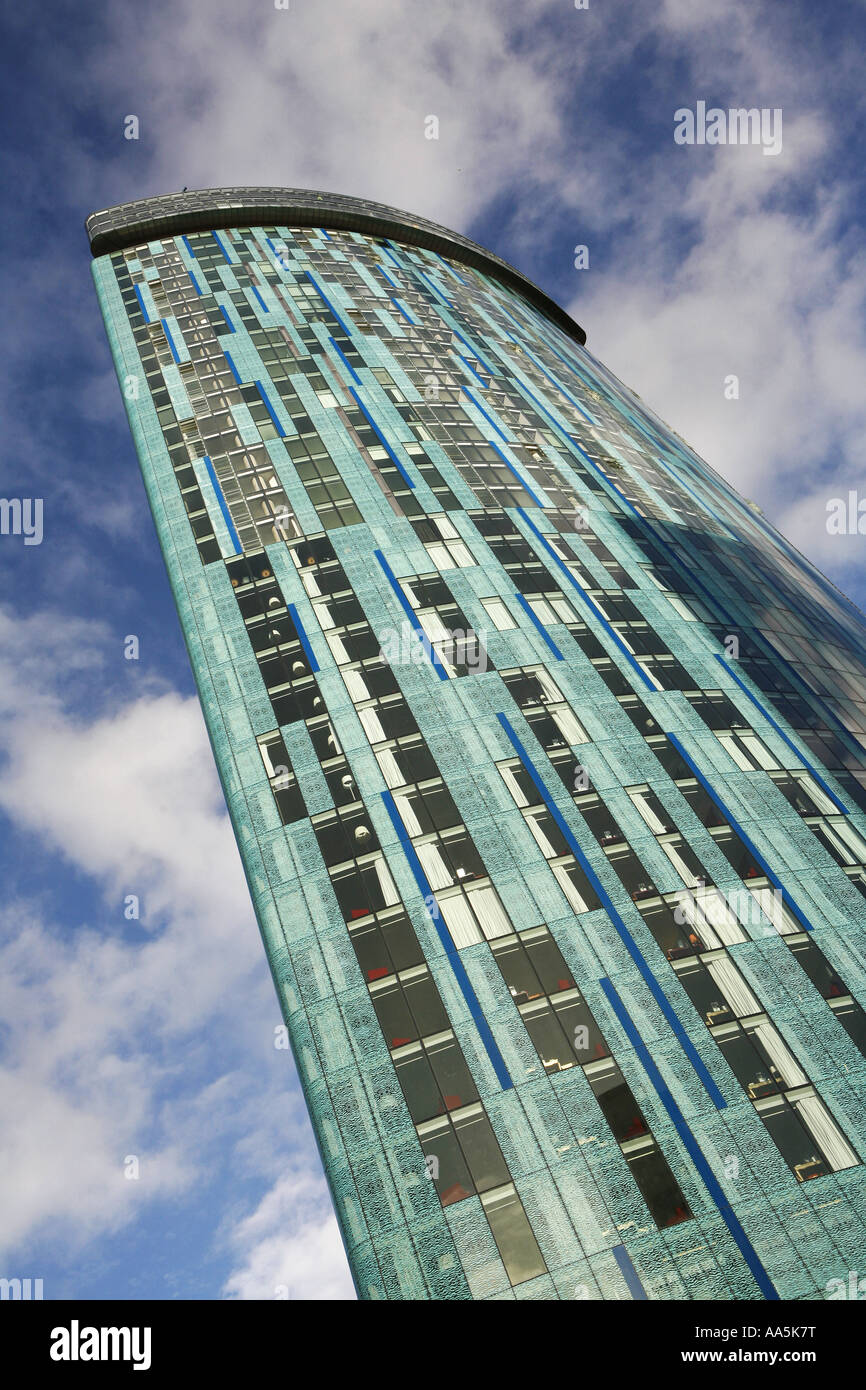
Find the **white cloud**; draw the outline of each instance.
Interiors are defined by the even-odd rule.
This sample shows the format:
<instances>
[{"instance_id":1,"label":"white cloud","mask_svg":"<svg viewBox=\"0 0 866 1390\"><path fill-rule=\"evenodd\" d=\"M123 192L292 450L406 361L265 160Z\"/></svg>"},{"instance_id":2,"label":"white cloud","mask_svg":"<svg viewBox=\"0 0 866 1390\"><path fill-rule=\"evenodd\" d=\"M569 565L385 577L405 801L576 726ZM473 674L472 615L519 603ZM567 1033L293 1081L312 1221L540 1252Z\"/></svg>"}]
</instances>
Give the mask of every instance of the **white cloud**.
<instances>
[{"instance_id":1,"label":"white cloud","mask_svg":"<svg viewBox=\"0 0 866 1390\"><path fill-rule=\"evenodd\" d=\"M291 1163L314 1163L315 1148L286 1053L274 1053L273 1030L279 1014L197 701L156 691L87 721L70 717L60 695L84 677L106 679L108 636L100 625L44 613L18 625L0 612L0 749L7 759L0 803L19 834L32 835L35 855L55 850L103 891L105 905L92 922L61 925L50 918L47 904L7 903L0 918L0 1016L4 1021L0 1098L4 1119L0 1225L7 1254L50 1231L58 1249L76 1247L119 1229L157 1199L181 1196L209 1181L228 1152L239 1174L274 1183ZM123 921L123 896L139 893L144 913L140 925ZM140 1178L127 1181L122 1168L127 1155L139 1156Z\"/></svg>"},{"instance_id":2,"label":"white cloud","mask_svg":"<svg viewBox=\"0 0 866 1390\"><path fill-rule=\"evenodd\" d=\"M680 225L690 228L690 239L679 260L671 253L673 229L662 198L647 201L627 250L611 274L586 272L571 311L588 327L590 348L742 493L757 500L783 532L817 563L838 569L854 559L854 548L825 532L826 500L866 484L866 406L860 385L866 372L866 257L849 247L844 230L850 212L845 189L822 193L813 212L784 210L786 198L805 177L818 176L830 137L817 121L792 122L781 158L765 160L758 148L683 148L690 172L677 203ZM733 374L738 380L739 399L725 398L726 379Z\"/></svg>"},{"instance_id":3,"label":"white cloud","mask_svg":"<svg viewBox=\"0 0 866 1390\"><path fill-rule=\"evenodd\" d=\"M533 0L509 12L488 1L469 6L453 0L427 5L385 0L359 5L352 0L294 0L286 12L269 5L239 11L233 0L218 0L210 5L173 5L158 22L142 26L141 18L118 6L92 59L91 74L117 106L117 144L103 147L100 186L118 188L114 199L164 192L177 187L265 184L322 188L382 200L460 228L509 182L558 175L554 153L563 149L566 85L586 60L575 51L567 73L545 19L562 11L547 0ZM122 115L140 92L141 148L121 139ZM439 139L425 139L425 117L439 117ZM147 187L141 187L142 152L147 160ZM135 53L135 81L129 79L129 55Z\"/></svg>"},{"instance_id":4,"label":"white cloud","mask_svg":"<svg viewBox=\"0 0 866 1390\"><path fill-rule=\"evenodd\" d=\"M225 1284L223 1296L234 1299L348 1300L356 1297L333 1210L324 1179L305 1170L295 1170L280 1177L253 1213L238 1222L227 1235L227 1242L235 1252L237 1267Z\"/></svg>"}]
</instances>

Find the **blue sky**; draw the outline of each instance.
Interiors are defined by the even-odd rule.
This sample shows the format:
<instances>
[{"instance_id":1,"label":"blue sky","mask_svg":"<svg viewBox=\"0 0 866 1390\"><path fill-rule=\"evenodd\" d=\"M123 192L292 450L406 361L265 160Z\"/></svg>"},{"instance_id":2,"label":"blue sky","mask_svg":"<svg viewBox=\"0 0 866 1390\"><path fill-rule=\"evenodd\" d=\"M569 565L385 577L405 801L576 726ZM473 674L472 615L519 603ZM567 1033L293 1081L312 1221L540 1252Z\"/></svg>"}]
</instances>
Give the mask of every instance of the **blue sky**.
<instances>
[{"instance_id":1,"label":"blue sky","mask_svg":"<svg viewBox=\"0 0 866 1390\"><path fill-rule=\"evenodd\" d=\"M866 487L864 175L863 4L594 0L582 11L568 1L291 0L286 12L259 0L77 5L62 3L5 13L6 199L0 222L5 272L2 495L45 499L43 544L0 536L5 581L0 596L0 872L0 1105L6 1120L0 1189L0 1275L43 1278L50 1297L347 1298L353 1294L290 1060L272 1045L278 1010L223 804L93 293L83 221L88 212L136 197L231 183L315 187L382 200L464 231L512 261L574 313L595 353L864 607L863 537L827 534L827 501ZM783 151L674 144L674 111L696 104L782 108ZM125 635L140 637L141 660L123 660ZM125 895L141 897L140 920L124 920ZM140 140L124 140L126 115L139 116ZM574 269L576 245L589 247L589 269ZM439 117L439 140L423 138L428 115ZM725 399L725 377L739 377L739 400ZM123 1176L127 1157L139 1158L138 1179Z\"/></svg>"}]
</instances>

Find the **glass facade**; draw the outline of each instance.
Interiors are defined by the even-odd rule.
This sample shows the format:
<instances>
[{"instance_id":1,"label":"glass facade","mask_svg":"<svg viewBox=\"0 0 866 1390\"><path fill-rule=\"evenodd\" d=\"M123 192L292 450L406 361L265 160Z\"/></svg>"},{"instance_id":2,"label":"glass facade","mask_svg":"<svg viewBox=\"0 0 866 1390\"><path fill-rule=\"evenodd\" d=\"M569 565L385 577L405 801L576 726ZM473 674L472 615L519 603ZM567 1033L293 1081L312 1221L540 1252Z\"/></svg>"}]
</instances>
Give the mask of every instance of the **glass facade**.
<instances>
[{"instance_id":1,"label":"glass facade","mask_svg":"<svg viewBox=\"0 0 866 1390\"><path fill-rule=\"evenodd\" d=\"M866 1015L866 623L860 612L586 350L584 332L517 271L462 237L378 204L293 190L245 189L174 195L108 210L88 219L97 292L224 790L354 1278L362 1299L811 1299L860 1263L866 1243Z\"/></svg>"}]
</instances>

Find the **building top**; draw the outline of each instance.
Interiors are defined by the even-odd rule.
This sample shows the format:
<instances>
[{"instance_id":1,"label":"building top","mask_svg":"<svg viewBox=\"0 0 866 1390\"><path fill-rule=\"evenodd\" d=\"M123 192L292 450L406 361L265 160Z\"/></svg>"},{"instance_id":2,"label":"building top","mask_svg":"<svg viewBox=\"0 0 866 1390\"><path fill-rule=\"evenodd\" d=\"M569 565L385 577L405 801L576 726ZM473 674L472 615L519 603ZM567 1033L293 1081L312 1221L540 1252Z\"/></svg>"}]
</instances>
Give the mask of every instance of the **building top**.
<instances>
[{"instance_id":1,"label":"building top","mask_svg":"<svg viewBox=\"0 0 866 1390\"><path fill-rule=\"evenodd\" d=\"M427 248L489 274L521 294L582 345L587 334L538 286L500 257L462 235L420 217L364 199L306 189L243 187L187 191L133 201L90 214L85 223L94 257L144 242L187 232L262 223L352 230Z\"/></svg>"}]
</instances>

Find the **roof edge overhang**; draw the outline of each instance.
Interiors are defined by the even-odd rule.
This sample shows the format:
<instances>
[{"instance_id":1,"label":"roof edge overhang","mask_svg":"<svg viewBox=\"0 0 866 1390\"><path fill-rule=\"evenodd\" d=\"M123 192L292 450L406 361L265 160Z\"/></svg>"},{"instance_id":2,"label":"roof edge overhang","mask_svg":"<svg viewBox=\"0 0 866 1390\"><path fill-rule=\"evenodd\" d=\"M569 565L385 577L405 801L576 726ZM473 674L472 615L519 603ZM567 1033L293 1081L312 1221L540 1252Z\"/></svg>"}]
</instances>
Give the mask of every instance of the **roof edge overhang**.
<instances>
[{"instance_id":1,"label":"roof edge overhang","mask_svg":"<svg viewBox=\"0 0 866 1390\"><path fill-rule=\"evenodd\" d=\"M258 188L225 188L176 193L138 200L90 214L85 224L94 258L141 243L188 232L264 223L349 230L422 247L482 271L518 293L582 346L587 334L554 300L506 261L466 237L411 214L367 200L310 189Z\"/></svg>"}]
</instances>

